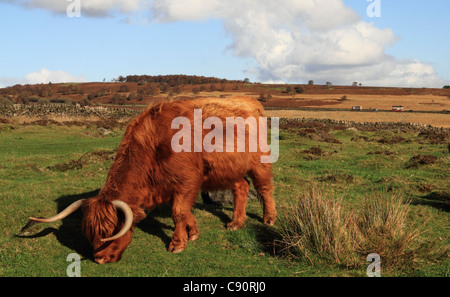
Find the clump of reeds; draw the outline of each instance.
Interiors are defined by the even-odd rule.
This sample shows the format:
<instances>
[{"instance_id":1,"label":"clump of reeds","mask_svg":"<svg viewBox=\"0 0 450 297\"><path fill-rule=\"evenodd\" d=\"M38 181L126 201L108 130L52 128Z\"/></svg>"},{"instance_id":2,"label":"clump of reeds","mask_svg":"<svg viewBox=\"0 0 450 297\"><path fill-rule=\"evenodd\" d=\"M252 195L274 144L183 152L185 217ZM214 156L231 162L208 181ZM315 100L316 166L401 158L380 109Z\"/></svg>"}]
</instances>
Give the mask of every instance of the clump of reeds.
<instances>
[{"instance_id":1,"label":"clump of reeds","mask_svg":"<svg viewBox=\"0 0 450 297\"><path fill-rule=\"evenodd\" d=\"M318 258L335 263L342 264L352 262L349 258L353 257L352 252L351 241L349 237L351 235L347 228L351 223L348 217L345 217L341 201L335 200L325 199L317 189L313 188L311 190L300 197L296 205L292 205L281 211L281 216L279 221L282 244L290 251L308 259L312 264Z\"/></svg>"},{"instance_id":2,"label":"clump of reeds","mask_svg":"<svg viewBox=\"0 0 450 297\"><path fill-rule=\"evenodd\" d=\"M358 254L365 255L372 253L376 253L380 255L385 267L399 267L412 265L420 249L420 245L418 241L422 228L416 228L408 221L409 207L410 201L403 198L403 196L397 193L388 193L390 194L373 196L363 199L361 206L361 210L357 213L354 227L358 235L355 239Z\"/></svg>"},{"instance_id":3,"label":"clump of reeds","mask_svg":"<svg viewBox=\"0 0 450 297\"><path fill-rule=\"evenodd\" d=\"M366 259L367 255L374 253L380 255L384 268L397 267L413 261L419 246L417 240L421 230L408 225L409 201L405 201L401 195L391 193L384 195L372 195L363 199L359 208L351 208L343 203L343 199L334 199L313 187L308 192L301 195L296 203L280 210L279 231L281 236L280 243L292 255L308 259L312 264L320 262L350 268L356 268L367 264Z\"/></svg>"}]
</instances>

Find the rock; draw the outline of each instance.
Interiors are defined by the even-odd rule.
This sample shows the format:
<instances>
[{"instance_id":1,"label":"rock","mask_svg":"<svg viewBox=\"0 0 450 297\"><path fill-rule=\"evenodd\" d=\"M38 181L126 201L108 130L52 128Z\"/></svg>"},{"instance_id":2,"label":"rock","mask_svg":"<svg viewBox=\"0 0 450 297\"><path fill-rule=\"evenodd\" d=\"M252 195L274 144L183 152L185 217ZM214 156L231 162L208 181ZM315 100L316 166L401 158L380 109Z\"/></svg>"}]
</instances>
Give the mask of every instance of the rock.
<instances>
[{"instance_id":1,"label":"rock","mask_svg":"<svg viewBox=\"0 0 450 297\"><path fill-rule=\"evenodd\" d=\"M202 199L205 204L214 204L218 205L233 204L233 195L231 190L226 190L224 191L209 191L203 192L201 193ZM256 199L258 195L255 189L251 188L249 190L248 200L252 200Z\"/></svg>"},{"instance_id":2,"label":"rock","mask_svg":"<svg viewBox=\"0 0 450 297\"><path fill-rule=\"evenodd\" d=\"M355 127L351 127L346 129L347 131L351 131L358 132L358 129L354 128Z\"/></svg>"},{"instance_id":3,"label":"rock","mask_svg":"<svg viewBox=\"0 0 450 297\"><path fill-rule=\"evenodd\" d=\"M115 133L112 131L104 128L100 128L98 129L100 133L104 136L109 135Z\"/></svg>"}]
</instances>

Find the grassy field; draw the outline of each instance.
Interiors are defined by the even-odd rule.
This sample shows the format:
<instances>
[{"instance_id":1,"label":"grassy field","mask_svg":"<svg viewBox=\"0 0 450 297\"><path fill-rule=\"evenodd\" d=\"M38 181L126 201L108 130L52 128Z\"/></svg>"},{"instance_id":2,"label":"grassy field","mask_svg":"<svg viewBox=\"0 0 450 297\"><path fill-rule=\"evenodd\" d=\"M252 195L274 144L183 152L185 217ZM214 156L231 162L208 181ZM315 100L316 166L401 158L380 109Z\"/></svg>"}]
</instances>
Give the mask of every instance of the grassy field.
<instances>
[{"instance_id":1,"label":"grassy field","mask_svg":"<svg viewBox=\"0 0 450 297\"><path fill-rule=\"evenodd\" d=\"M305 103L312 102L318 102L323 101L328 103L321 104L320 106L326 108L335 108L351 110L353 106L361 106L366 110L370 110L376 108L380 110L391 110L393 106L399 105L404 106L405 110L424 111L438 111L449 110L450 106L450 99L445 96L440 96L428 94L424 95L384 95L362 94L309 94L296 94L293 98L288 96L282 97L276 97L280 99L289 99L290 105L293 106L296 104L307 106ZM268 101L268 105L274 104L274 106L278 106L276 98L273 102Z\"/></svg>"},{"instance_id":2,"label":"grassy field","mask_svg":"<svg viewBox=\"0 0 450 297\"><path fill-rule=\"evenodd\" d=\"M120 262L101 266L93 262L91 249L81 232L81 213L78 212L58 223L34 226L27 234L16 236L31 216L50 216L75 200L93 196L102 187L123 132L123 127L110 128L106 134L98 125L79 126L22 124L0 124L0 243L0 276L66 276L67 257L71 252L81 255L81 276L336 276L365 276L368 263L356 268L344 268L329 262L314 262L314 266L308 260L294 257L279 245L280 223L270 228L262 223L262 208L257 200L250 201L247 210L248 217L243 229L232 232L226 230L225 225L232 217L232 205L217 206L207 205L199 198L193 212L199 224L200 236L197 241L190 243L184 253L172 254L166 251L174 229L169 206L160 206L135 228L132 242ZM281 125L280 146L280 159L274 166L275 199L280 213L314 184L330 197L341 199L346 206L357 209L362 207L360 201L367 197L389 195L396 192L411 200L408 224L414 228L423 228L418 243L422 248L413 256L411 265L382 270L382 276L449 276L449 262L446 250L449 243L450 162L447 139L443 140L435 135L396 131L356 131L341 129L328 129L319 125L305 127L288 122ZM418 155L429 156L422 160Z\"/></svg>"},{"instance_id":3,"label":"grassy field","mask_svg":"<svg viewBox=\"0 0 450 297\"><path fill-rule=\"evenodd\" d=\"M412 123L427 125L438 127L450 128L450 115L446 114L422 113L412 113L382 112L366 112L344 111L319 111L297 110L268 110L266 112L267 116L285 118L304 118L325 119L329 119L341 121L370 122Z\"/></svg>"}]
</instances>

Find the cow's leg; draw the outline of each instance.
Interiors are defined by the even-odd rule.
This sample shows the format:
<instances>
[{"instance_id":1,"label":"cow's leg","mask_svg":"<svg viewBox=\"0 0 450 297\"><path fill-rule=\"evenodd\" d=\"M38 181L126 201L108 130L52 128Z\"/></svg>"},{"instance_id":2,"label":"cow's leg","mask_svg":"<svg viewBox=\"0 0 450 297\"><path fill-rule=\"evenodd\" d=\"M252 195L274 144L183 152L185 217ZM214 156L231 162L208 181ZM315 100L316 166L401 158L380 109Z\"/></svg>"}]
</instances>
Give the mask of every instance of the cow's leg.
<instances>
[{"instance_id":1,"label":"cow's leg","mask_svg":"<svg viewBox=\"0 0 450 297\"><path fill-rule=\"evenodd\" d=\"M264 222L269 225L273 225L275 222L277 214L273 197L272 172L272 163L263 163L257 162L255 167L250 170L249 174L252 179L254 186L256 190L263 202L264 214L263 218Z\"/></svg>"},{"instance_id":2,"label":"cow's leg","mask_svg":"<svg viewBox=\"0 0 450 297\"><path fill-rule=\"evenodd\" d=\"M194 217L191 212L192 207L195 202L197 194L195 195L186 195L178 194L174 196L172 203L172 216L175 226L175 230L173 234L171 244L170 242L168 251L175 253L183 251L186 247L188 239L192 241L197 239L199 234L197 223Z\"/></svg>"},{"instance_id":3,"label":"cow's leg","mask_svg":"<svg viewBox=\"0 0 450 297\"><path fill-rule=\"evenodd\" d=\"M195 241L199 236L199 232L198 225L195 218L191 212L189 212L187 218L187 220L186 225L187 223L188 239L190 241Z\"/></svg>"},{"instance_id":4,"label":"cow's leg","mask_svg":"<svg viewBox=\"0 0 450 297\"><path fill-rule=\"evenodd\" d=\"M234 201L234 208L233 217L231 222L227 224L227 228L231 230L235 230L241 228L245 221L246 217L246 207L249 189L249 185L246 179L243 178L239 181L235 183L232 189Z\"/></svg>"}]
</instances>

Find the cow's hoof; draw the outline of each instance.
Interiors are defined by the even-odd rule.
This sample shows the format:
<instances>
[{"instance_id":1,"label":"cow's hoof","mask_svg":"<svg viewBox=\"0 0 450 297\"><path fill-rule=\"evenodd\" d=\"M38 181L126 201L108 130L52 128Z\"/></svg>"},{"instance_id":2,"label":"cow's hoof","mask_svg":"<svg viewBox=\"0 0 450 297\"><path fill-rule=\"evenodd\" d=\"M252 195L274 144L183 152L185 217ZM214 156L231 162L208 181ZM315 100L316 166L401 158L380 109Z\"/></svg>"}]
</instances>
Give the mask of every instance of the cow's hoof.
<instances>
[{"instance_id":1,"label":"cow's hoof","mask_svg":"<svg viewBox=\"0 0 450 297\"><path fill-rule=\"evenodd\" d=\"M227 224L227 229L231 231L234 231L240 229L242 227L243 223L239 223L232 221L231 222Z\"/></svg>"},{"instance_id":2,"label":"cow's hoof","mask_svg":"<svg viewBox=\"0 0 450 297\"><path fill-rule=\"evenodd\" d=\"M186 245L177 246L175 245L171 242L169 246L168 251L175 254L175 253L179 253L183 251L186 247Z\"/></svg>"},{"instance_id":3,"label":"cow's hoof","mask_svg":"<svg viewBox=\"0 0 450 297\"><path fill-rule=\"evenodd\" d=\"M266 224L272 226L275 224L276 218L264 218L264 224Z\"/></svg>"},{"instance_id":4,"label":"cow's hoof","mask_svg":"<svg viewBox=\"0 0 450 297\"><path fill-rule=\"evenodd\" d=\"M199 233L194 233L196 234L189 234L189 241L194 241L198 239L199 235Z\"/></svg>"}]
</instances>

